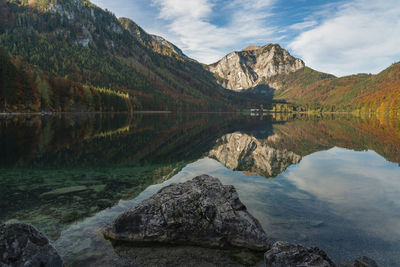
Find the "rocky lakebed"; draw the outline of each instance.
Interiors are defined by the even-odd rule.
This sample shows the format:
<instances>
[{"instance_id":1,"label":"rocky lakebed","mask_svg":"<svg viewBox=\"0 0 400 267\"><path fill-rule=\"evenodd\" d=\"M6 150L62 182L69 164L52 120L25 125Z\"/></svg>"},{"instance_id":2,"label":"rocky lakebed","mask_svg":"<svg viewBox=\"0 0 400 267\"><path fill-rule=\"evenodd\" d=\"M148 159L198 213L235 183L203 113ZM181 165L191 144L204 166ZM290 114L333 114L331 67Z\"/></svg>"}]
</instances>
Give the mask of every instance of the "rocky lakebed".
<instances>
[{"instance_id":1,"label":"rocky lakebed","mask_svg":"<svg viewBox=\"0 0 400 267\"><path fill-rule=\"evenodd\" d=\"M378 266L375 261L365 256L358 258L350 263L334 263L325 252L317 247L309 247L280 241L272 242L256 218L249 213L246 207L240 200L236 189L230 185L224 185L216 178L206 175L201 175L183 183L169 185L159 190L156 194L121 214L112 222L102 227L100 231L112 244L118 255L124 256L125 260L123 266L263 266L272 267L299 266L330 267L339 266L372 267ZM17 221L10 221L0 226L0 267L11 266L64 266L63 260L47 237L32 225ZM156 261L149 260L140 262L137 257L128 251L131 246L144 248L135 250L137 254L148 253L150 247L155 258L169 257L169 261L160 260ZM199 248L187 250L188 247Z\"/></svg>"}]
</instances>

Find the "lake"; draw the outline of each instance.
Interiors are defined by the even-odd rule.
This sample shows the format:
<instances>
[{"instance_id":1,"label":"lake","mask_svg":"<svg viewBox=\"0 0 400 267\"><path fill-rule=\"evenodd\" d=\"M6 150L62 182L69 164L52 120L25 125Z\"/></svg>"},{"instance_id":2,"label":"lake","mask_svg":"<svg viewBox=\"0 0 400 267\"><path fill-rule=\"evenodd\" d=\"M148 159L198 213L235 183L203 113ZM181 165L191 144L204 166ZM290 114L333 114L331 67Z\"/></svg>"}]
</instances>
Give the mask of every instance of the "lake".
<instances>
[{"instance_id":1,"label":"lake","mask_svg":"<svg viewBox=\"0 0 400 267\"><path fill-rule=\"evenodd\" d=\"M114 246L99 233L98 229L114 219L121 213L150 196L166 185L188 180L200 174L208 174L220 179L222 183L234 185L247 208L260 222L272 240L282 240L321 247L335 262L350 261L361 255L372 257L382 266L400 266L400 120L371 116L361 117L331 115L316 117L283 115L249 116L234 114L153 114L139 113L131 116L124 114L69 114L49 116L26 116L0 117L0 222L16 219L34 224L51 239L67 265L110 266L114 265L127 266L133 263L141 265L166 265L187 254L201 262L211 264L212 260L204 256L217 257L226 252L188 247L136 247Z\"/></svg>"}]
</instances>

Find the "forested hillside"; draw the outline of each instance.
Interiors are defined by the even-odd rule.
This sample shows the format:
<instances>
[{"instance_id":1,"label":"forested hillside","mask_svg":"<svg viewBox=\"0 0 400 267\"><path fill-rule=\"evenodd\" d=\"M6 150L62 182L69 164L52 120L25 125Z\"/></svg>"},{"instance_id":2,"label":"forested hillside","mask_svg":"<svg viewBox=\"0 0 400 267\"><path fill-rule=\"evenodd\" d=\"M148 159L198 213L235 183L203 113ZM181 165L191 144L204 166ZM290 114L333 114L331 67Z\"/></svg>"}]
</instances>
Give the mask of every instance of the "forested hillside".
<instances>
[{"instance_id":1,"label":"forested hillside","mask_svg":"<svg viewBox=\"0 0 400 267\"><path fill-rule=\"evenodd\" d=\"M10 57L7 53L0 49L0 99L3 104L0 108L0 110L29 111L105 111L109 112L116 111L133 111L134 99L127 93L81 84L62 77L54 77L42 76L33 71L28 65L23 63L20 59Z\"/></svg>"},{"instance_id":2,"label":"forested hillside","mask_svg":"<svg viewBox=\"0 0 400 267\"><path fill-rule=\"evenodd\" d=\"M338 78L331 75L318 72L306 67L293 73L281 75L273 77L273 81L276 85L275 99L298 105L301 110L328 111L348 111L365 113L370 112L386 113L394 115L400 112L400 63L396 63L377 75L363 74L354 75Z\"/></svg>"},{"instance_id":3,"label":"forested hillside","mask_svg":"<svg viewBox=\"0 0 400 267\"><path fill-rule=\"evenodd\" d=\"M37 76L52 87L51 100L46 102L46 90L35 89L34 86L27 86L23 89L18 88L14 89L20 92L17 98L8 95L12 89L3 90L0 96L1 106L8 110L27 110L36 111L44 109L56 110L72 110L76 102L86 107L84 99L73 98L73 94L85 96L84 92L74 92L76 87L91 88L97 92L94 88L104 88L109 92L122 92L129 95L129 101L134 109L169 110L230 110L259 101L251 96L241 96L227 91L217 85L212 74L205 70L202 65L183 56L164 55L144 45L142 40L125 28L113 14L83 0L0 0L0 45L6 52L11 54L11 62L15 59L32 69L30 84L42 85ZM74 99L74 104L70 103L60 107L55 99L64 98L63 93L70 94L68 99ZM51 84L54 80L66 81L60 89L57 83ZM120 109L119 100L113 106L115 111Z\"/></svg>"}]
</instances>

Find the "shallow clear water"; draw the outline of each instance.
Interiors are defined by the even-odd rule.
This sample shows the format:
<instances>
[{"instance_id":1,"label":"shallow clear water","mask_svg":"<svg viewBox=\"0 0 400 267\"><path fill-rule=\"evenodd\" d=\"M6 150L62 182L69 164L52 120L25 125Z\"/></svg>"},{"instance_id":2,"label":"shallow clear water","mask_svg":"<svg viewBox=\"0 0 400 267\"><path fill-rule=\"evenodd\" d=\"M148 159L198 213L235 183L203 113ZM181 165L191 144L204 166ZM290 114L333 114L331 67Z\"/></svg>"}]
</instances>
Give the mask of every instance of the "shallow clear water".
<instances>
[{"instance_id":1,"label":"shallow clear water","mask_svg":"<svg viewBox=\"0 0 400 267\"><path fill-rule=\"evenodd\" d=\"M152 195L165 185L187 180L204 173L217 177L225 184L235 185L242 201L259 221L272 239L319 246L327 252L335 262L348 261L362 255L372 257L382 266L397 266L400 262L400 122L378 118L329 117L325 118L250 117L228 114L172 114L98 115L66 115L54 117L26 117L0 118L0 222L16 219L32 223L52 239L67 265L128 265L134 263L148 265L167 264L159 259L171 257L169 264L183 254L201 258L199 262L208 260L196 254L197 248L158 247L154 248L116 248L99 234L98 229L114 219L120 213ZM224 252L216 251L214 257Z\"/></svg>"}]
</instances>

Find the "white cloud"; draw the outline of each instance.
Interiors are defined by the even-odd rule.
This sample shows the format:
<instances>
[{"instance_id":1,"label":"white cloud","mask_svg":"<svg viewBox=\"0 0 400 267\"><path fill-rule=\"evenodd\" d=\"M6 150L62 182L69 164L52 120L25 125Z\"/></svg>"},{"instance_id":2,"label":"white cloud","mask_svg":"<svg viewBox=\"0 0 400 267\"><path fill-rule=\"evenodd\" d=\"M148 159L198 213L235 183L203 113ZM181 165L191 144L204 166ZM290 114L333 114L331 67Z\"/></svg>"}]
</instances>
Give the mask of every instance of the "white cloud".
<instances>
[{"instance_id":1,"label":"white cloud","mask_svg":"<svg viewBox=\"0 0 400 267\"><path fill-rule=\"evenodd\" d=\"M203 63L213 63L234 49L244 48L246 46L253 43L264 44L278 39L273 36L274 28L266 26L265 22L270 13L272 1L252 0L236 0L223 7L223 10L215 10L222 7L215 7L215 1L207 0L153 0L153 5L159 8L159 18L166 21L166 27L167 31L163 33L164 37L171 40L187 54ZM222 26L211 22L212 18L221 11L229 14L224 14L225 18L229 18L228 22Z\"/></svg>"},{"instance_id":2,"label":"white cloud","mask_svg":"<svg viewBox=\"0 0 400 267\"><path fill-rule=\"evenodd\" d=\"M365 72L369 72L376 73L387 67L392 63L400 60L400 5L398 0L373 1L365 0L356 0L349 3L341 4L334 14L327 15L320 24L313 28L302 33L289 44L289 48L298 56L305 60L306 64L315 69L332 73L340 76L354 73Z\"/></svg>"},{"instance_id":3,"label":"white cloud","mask_svg":"<svg viewBox=\"0 0 400 267\"><path fill-rule=\"evenodd\" d=\"M153 0L153 5L159 6L160 10L160 18L167 19L174 19L180 17L195 19L201 19L210 15L212 9L212 5L209 0L198 0L194 1L176 0Z\"/></svg>"},{"instance_id":4,"label":"white cloud","mask_svg":"<svg viewBox=\"0 0 400 267\"><path fill-rule=\"evenodd\" d=\"M313 20L308 20L310 21L299 22L301 23L292 24L292 25L288 27L288 29L300 31L298 30L304 30L312 27L317 25L318 24L317 21Z\"/></svg>"}]
</instances>

